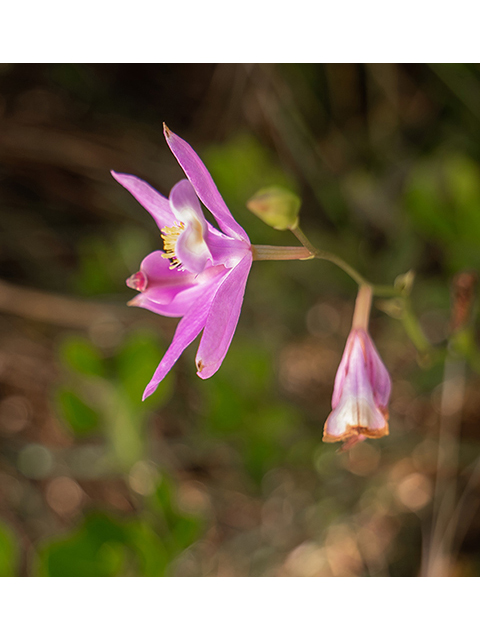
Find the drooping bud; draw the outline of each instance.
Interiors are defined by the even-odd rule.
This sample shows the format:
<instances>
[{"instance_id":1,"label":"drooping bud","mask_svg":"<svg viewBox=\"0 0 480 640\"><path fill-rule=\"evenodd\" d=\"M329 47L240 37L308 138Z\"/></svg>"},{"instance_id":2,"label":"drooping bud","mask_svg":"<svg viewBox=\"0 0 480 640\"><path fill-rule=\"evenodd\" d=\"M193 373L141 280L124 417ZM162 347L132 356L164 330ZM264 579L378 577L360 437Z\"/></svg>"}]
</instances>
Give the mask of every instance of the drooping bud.
<instances>
[{"instance_id":1,"label":"drooping bud","mask_svg":"<svg viewBox=\"0 0 480 640\"><path fill-rule=\"evenodd\" d=\"M325 423L323 441L328 442L346 441L346 449L366 438L377 438L388 435L388 403L391 390L391 384L389 375L368 332L368 325L372 295L371 287L364 286L360 288L356 303L352 326L341 362L336 375L332 400L332 410Z\"/></svg>"},{"instance_id":2,"label":"drooping bud","mask_svg":"<svg viewBox=\"0 0 480 640\"><path fill-rule=\"evenodd\" d=\"M247 208L264 222L268 225L278 230L294 229L298 226L299 212L301 204L300 198L296 194L283 187L273 186L256 192L246 204Z\"/></svg>"}]
</instances>

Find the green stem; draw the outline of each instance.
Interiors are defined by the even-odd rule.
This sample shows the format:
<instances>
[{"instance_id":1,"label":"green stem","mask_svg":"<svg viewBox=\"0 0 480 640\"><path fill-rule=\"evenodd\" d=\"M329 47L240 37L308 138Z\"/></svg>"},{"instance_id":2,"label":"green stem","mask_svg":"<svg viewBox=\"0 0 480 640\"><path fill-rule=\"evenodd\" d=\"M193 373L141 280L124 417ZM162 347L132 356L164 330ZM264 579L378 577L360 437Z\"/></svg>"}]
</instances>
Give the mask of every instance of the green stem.
<instances>
[{"instance_id":1,"label":"green stem","mask_svg":"<svg viewBox=\"0 0 480 640\"><path fill-rule=\"evenodd\" d=\"M372 285L373 295L379 297L392 297L399 296L399 290L393 286L387 285Z\"/></svg>"},{"instance_id":2,"label":"green stem","mask_svg":"<svg viewBox=\"0 0 480 640\"><path fill-rule=\"evenodd\" d=\"M271 246L269 245L252 245L252 252L253 260L304 260L311 259L314 257L308 249L303 246L297 247Z\"/></svg>"},{"instance_id":3,"label":"green stem","mask_svg":"<svg viewBox=\"0 0 480 640\"><path fill-rule=\"evenodd\" d=\"M345 272L360 286L369 285L367 286L372 286L362 275L341 258L327 251L319 250L315 247L312 244L305 235L298 225L297 227L291 229L292 232L298 239L310 252L314 258L328 261L335 264Z\"/></svg>"},{"instance_id":4,"label":"green stem","mask_svg":"<svg viewBox=\"0 0 480 640\"><path fill-rule=\"evenodd\" d=\"M407 334L417 350L423 355L427 355L431 352L432 348L430 343L423 332L419 322L411 307L410 301L405 297L403 300L403 309L401 319Z\"/></svg>"},{"instance_id":5,"label":"green stem","mask_svg":"<svg viewBox=\"0 0 480 640\"><path fill-rule=\"evenodd\" d=\"M393 286L383 285L373 285L345 261L334 254L324 251L318 250L307 238L299 226L290 229L297 238L310 253L312 257L329 261L335 264L347 273L360 286L360 292L364 292L365 301L370 295L370 301L372 295L383 297L397 297L401 302L401 311L398 317L402 322L406 332L412 342L420 354L425 357L429 357L432 351L431 345L423 332L419 322L412 309L410 301L408 298L408 290Z\"/></svg>"}]
</instances>

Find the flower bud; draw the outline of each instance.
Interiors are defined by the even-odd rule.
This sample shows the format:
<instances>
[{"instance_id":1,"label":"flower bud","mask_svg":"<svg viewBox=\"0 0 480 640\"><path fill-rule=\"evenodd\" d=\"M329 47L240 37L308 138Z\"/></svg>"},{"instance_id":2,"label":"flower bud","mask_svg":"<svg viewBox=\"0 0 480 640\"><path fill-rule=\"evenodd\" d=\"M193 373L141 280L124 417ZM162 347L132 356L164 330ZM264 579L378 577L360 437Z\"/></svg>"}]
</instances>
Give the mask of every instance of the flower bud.
<instances>
[{"instance_id":1,"label":"flower bud","mask_svg":"<svg viewBox=\"0 0 480 640\"><path fill-rule=\"evenodd\" d=\"M372 294L371 287L365 286L360 288L356 303L352 326L341 362L336 375L332 400L332 410L325 423L323 441L328 442L346 441L345 449L367 438L379 438L388 434L388 405L391 389L390 377L368 332L368 324Z\"/></svg>"},{"instance_id":2,"label":"flower bud","mask_svg":"<svg viewBox=\"0 0 480 640\"><path fill-rule=\"evenodd\" d=\"M264 222L268 225L278 230L295 229L298 224L298 216L301 204L301 200L297 195L285 188L276 186L274 186L257 191L246 204L247 208Z\"/></svg>"},{"instance_id":3,"label":"flower bud","mask_svg":"<svg viewBox=\"0 0 480 640\"><path fill-rule=\"evenodd\" d=\"M410 270L404 274L399 275L395 280L394 287L399 290L400 293L407 295L411 292L413 285L415 277L415 272L412 270Z\"/></svg>"}]
</instances>

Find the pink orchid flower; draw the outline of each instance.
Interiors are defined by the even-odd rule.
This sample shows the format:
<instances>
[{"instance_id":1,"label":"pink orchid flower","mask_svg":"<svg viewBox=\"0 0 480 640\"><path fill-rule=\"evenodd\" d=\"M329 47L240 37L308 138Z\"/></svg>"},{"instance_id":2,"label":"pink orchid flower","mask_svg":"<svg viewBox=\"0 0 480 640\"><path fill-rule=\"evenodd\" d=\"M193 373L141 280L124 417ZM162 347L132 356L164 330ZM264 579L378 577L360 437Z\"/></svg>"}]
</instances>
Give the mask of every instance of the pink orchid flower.
<instances>
[{"instance_id":1,"label":"pink orchid flower","mask_svg":"<svg viewBox=\"0 0 480 640\"><path fill-rule=\"evenodd\" d=\"M388 434L388 403L391 391L390 377L368 332L368 324L372 295L372 289L366 286L360 288L356 303L352 328L348 338L343 356L336 375L332 400L332 411L325 422L323 441L328 442L346 441L342 448L345 450L367 438L379 438Z\"/></svg>"},{"instance_id":2,"label":"pink orchid flower","mask_svg":"<svg viewBox=\"0 0 480 640\"><path fill-rule=\"evenodd\" d=\"M204 379L211 377L222 364L233 337L238 322L248 276L252 262L252 247L246 232L235 220L227 207L206 167L191 146L164 126L164 132L168 145L187 176L173 187L168 200L145 182L135 176L112 172L113 177L133 195L136 199L152 216L160 230L164 250L151 253L141 262L140 271L128 278L127 285L140 293L128 303L164 316L181 317L172 342L142 395L144 399L153 393L187 346L204 330L196 356L197 374ZM218 230L205 219L199 199L213 215L222 231Z\"/></svg>"}]
</instances>

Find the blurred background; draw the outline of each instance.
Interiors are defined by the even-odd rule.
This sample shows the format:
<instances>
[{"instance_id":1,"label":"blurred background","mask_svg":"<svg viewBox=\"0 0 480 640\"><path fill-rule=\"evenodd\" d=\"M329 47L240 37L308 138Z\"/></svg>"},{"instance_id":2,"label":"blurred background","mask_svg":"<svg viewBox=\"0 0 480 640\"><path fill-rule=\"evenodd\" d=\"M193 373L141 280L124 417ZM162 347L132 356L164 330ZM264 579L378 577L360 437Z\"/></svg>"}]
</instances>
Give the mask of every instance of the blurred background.
<instances>
[{"instance_id":1,"label":"blurred background","mask_svg":"<svg viewBox=\"0 0 480 640\"><path fill-rule=\"evenodd\" d=\"M356 576L479 575L480 567L479 467L480 431L479 361L475 340L475 272L480 266L480 65L319 64L263 65L222 64L0 64L0 576ZM154 395L142 404L142 392L172 338L177 322L125 304L134 295L124 284L146 254L161 247L159 232L149 215L110 175L110 169L140 176L166 195L183 174L163 139L162 121L194 147L208 167L230 209L255 244L298 244L291 234L271 230L247 210L244 203L260 188L282 184L302 196L302 228L317 246L338 253L374 283L391 285L397 275L415 269L412 307L420 322L415 330L433 346L419 355L392 306L374 305L370 330L393 381L389 437L361 444L345 452L321 441L337 368L350 327L356 286L340 269L324 261L253 263L239 326L225 362L215 377L203 382L194 373L195 344L188 349ZM462 349L455 348L451 332L462 328Z\"/></svg>"}]
</instances>

